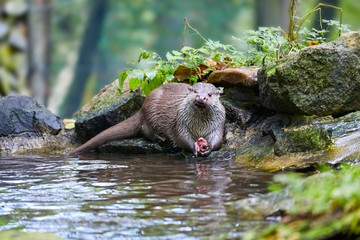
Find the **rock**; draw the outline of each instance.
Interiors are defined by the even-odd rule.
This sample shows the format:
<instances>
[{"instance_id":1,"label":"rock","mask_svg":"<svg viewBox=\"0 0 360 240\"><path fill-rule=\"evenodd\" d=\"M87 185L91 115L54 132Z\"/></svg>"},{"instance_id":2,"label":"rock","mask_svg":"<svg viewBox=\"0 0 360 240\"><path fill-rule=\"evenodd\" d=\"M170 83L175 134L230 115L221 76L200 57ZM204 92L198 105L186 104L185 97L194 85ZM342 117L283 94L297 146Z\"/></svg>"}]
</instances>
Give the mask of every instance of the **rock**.
<instances>
[{"instance_id":1,"label":"rock","mask_svg":"<svg viewBox=\"0 0 360 240\"><path fill-rule=\"evenodd\" d=\"M294 200L289 192L289 188L286 188L281 191L274 193L270 193L259 195L255 197L243 199L233 202L227 206L227 213L231 215L235 215L243 219L256 219L261 220L271 215L276 215L291 208L294 204Z\"/></svg>"},{"instance_id":2,"label":"rock","mask_svg":"<svg viewBox=\"0 0 360 240\"><path fill-rule=\"evenodd\" d=\"M258 76L261 102L264 107L281 112L302 115L313 115L322 116L331 115L335 116L348 113L348 112L360 110L360 100L359 96L360 88L360 32L353 32L343 35L335 41L305 48L298 53L294 54L279 62L265 67L258 71Z\"/></svg>"},{"instance_id":3,"label":"rock","mask_svg":"<svg viewBox=\"0 0 360 240\"><path fill-rule=\"evenodd\" d=\"M130 92L127 89L121 96L118 92L118 81L116 80L102 89L101 89L97 95L93 97L93 99L73 116L76 120L75 126L77 137L81 142L85 142L102 131L130 117L140 109L145 98L145 96L138 91ZM127 86L126 82L123 86Z\"/></svg>"},{"instance_id":4,"label":"rock","mask_svg":"<svg viewBox=\"0 0 360 240\"><path fill-rule=\"evenodd\" d=\"M332 145L332 132L330 128L326 130L322 127L312 127L314 126L306 127L301 128L287 128L282 131L273 131L272 134L275 142L274 147L274 153L277 157L288 153L303 152L313 152L317 151L330 149Z\"/></svg>"},{"instance_id":5,"label":"rock","mask_svg":"<svg viewBox=\"0 0 360 240\"><path fill-rule=\"evenodd\" d=\"M60 131L57 135L53 135L48 133L44 133L34 136L15 135L6 137L0 137L0 152L23 154L62 154L66 153L72 149L74 145L79 144L76 140L74 135L74 131Z\"/></svg>"},{"instance_id":6,"label":"rock","mask_svg":"<svg viewBox=\"0 0 360 240\"><path fill-rule=\"evenodd\" d=\"M257 85L257 73L260 67L256 67L254 66L252 67L227 68L220 70L216 70L211 73L208 78L207 82L217 85L217 84L224 85L241 85L250 87L253 86Z\"/></svg>"},{"instance_id":7,"label":"rock","mask_svg":"<svg viewBox=\"0 0 360 240\"><path fill-rule=\"evenodd\" d=\"M53 114L43 106L36 102L33 98L25 96L9 96L0 98L0 120L0 137L8 136L13 135L22 135L35 136L43 133L47 133L55 135L61 130L63 126L62 122L59 117Z\"/></svg>"},{"instance_id":8,"label":"rock","mask_svg":"<svg viewBox=\"0 0 360 240\"><path fill-rule=\"evenodd\" d=\"M281 220L279 223L273 224L262 230L258 228L244 234L244 239L252 240L263 239L359 239L359 224L353 224L359 221L358 213L360 204L358 190L360 186L357 180L360 170L358 165L348 166L343 165L335 171L323 169L318 170L316 174L303 178L296 174L277 175L273 178L276 185L272 185L272 189L282 189L279 191L275 191L268 194L265 200L271 200L264 203L260 198L265 198L256 196L252 200L235 202L233 209L238 209L239 211L229 211L230 213L241 216L248 209L262 209L264 205L268 205L270 209L281 209L274 213L269 220ZM261 206L254 206L257 202Z\"/></svg>"},{"instance_id":9,"label":"rock","mask_svg":"<svg viewBox=\"0 0 360 240\"><path fill-rule=\"evenodd\" d=\"M170 142L161 143L153 142L144 138L134 138L132 139L125 139L111 142L103 145L98 148L99 152L108 153L113 153L134 154L132 153L140 154L144 154L167 153L172 153L181 152L181 148L174 148Z\"/></svg>"},{"instance_id":10,"label":"rock","mask_svg":"<svg viewBox=\"0 0 360 240\"><path fill-rule=\"evenodd\" d=\"M326 117L317 117L297 116L282 114L275 114L271 116L264 116L260 118L253 124L246 128L241 137L237 138L231 142L231 147L235 148L235 161L239 162L269 171L277 171L287 169L298 170L308 168L318 164L336 164L340 162L357 162L360 157L360 110L338 118Z\"/></svg>"},{"instance_id":11,"label":"rock","mask_svg":"<svg viewBox=\"0 0 360 240\"><path fill-rule=\"evenodd\" d=\"M70 149L75 143L73 135L73 131L64 131L62 122L60 118L52 113L43 106L36 102L33 98L25 96L9 96L0 98L0 152L21 153L47 153L51 154L58 153L62 153Z\"/></svg>"},{"instance_id":12,"label":"rock","mask_svg":"<svg viewBox=\"0 0 360 240\"><path fill-rule=\"evenodd\" d=\"M226 109L226 117L228 122L237 122L244 127L255 121L256 117L255 113L259 110L260 103L255 88L250 88L238 86L238 87L225 88L223 96L221 96L221 100L223 104Z\"/></svg>"}]
</instances>

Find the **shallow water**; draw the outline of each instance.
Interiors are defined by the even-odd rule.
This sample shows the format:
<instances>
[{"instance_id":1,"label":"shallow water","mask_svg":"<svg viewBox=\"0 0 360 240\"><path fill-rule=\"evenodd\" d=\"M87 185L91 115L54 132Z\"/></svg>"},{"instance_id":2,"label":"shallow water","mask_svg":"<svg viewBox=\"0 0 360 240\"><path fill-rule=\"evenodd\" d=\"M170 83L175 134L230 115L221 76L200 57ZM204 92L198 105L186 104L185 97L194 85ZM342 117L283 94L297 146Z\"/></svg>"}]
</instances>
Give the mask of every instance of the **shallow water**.
<instances>
[{"instance_id":1,"label":"shallow water","mask_svg":"<svg viewBox=\"0 0 360 240\"><path fill-rule=\"evenodd\" d=\"M49 157L24 157L0 156L0 230L16 228L31 232L36 231L50 232L67 239L235 239L242 235L244 231L265 223L261 221L242 220L226 214L226 204L259 193L266 193L266 186L272 178L272 174L240 165L228 160L205 160L196 162L170 158L162 155L140 156L103 155L89 155L79 158Z\"/></svg>"}]
</instances>

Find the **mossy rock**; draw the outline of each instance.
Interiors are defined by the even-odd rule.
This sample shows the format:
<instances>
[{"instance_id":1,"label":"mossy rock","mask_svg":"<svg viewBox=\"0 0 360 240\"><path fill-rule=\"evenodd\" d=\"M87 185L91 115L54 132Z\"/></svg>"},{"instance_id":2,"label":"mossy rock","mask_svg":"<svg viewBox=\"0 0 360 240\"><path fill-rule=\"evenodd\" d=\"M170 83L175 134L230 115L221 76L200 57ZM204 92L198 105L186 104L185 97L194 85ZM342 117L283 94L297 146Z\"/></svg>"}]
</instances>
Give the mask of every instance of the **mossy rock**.
<instances>
[{"instance_id":1,"label":"mossy rock","mask_svg":"<svg viewBox=\"0 0 360 240\"><path fill-rule=\"evenodd\" d=\"M95 96L91 100L91 101L75 114L74 117L76 119L75 130L78 138L81 142L85 142L102 131L130 117L138 111L141 107L145 97L140 91L135 91L131 92L127 90L121 94L117 91L119 86L117 79L114 82L106 86Z\"/></svg>"},{"instance_id":2,"label":"mossy rock","mask_svg":"<svg viewBox=\"0 0 360 240\"><path fill-rule=\"evenodd\" d=\"M332 145L332 133L331 129L326 130L321 127L305 127L307 128L293 129L288 129L283 132L275 137L274 152L276 156L280 156L288 153L303 152L313 152L317 151L330 149Z\"/></svg>"},{"instance_id":3,"label":"mossy rock","mask_svg":"<svg viewBox=\"0 0 360 240\"><path fill-rule=\"evenodd\" d=\"M247 240L290 239L360 239L360 226L359 222L360 206L359 182L360 172L359 166L353 165L344 165L340 167L340 171L329 171L314 175L303 179L294 174L280 175L275 176L275 181L279 184L271 186L274 189L282 188L282 190L248 200L241 200L231 205L228 212L231 214L244 215L245 209L248 212L253 209L254 202L263 203L266 199L270 210L265 211L260 211L254 212L262 214L264 218L269 215L282 216L282 220L265 228L247 231L243 238ZM255 208L256 211L262 208Z\"/></svg>"},{"instance_id":4,"label":"mossy rock","mask_svg":"<svg viewBox=\"0 0 360 240\"><path fill-rule=\"evenodd\" d=\"M360 110L340 117L334 118L330 116L325 117L307 116L298 116L282 114L277 114L263 119L259 119L256 123L245 129L239 136L235 136L237 140L230 139L231 147L236 148L235 157L235 161L269 171L277 171L287 169L297 170L304 169L320 164L336 164L340 162L357 162L360 157Z\"/></svg>"},{"instance_id":5,"label":"mossy rock","mask_svg":"<svg viewBox=\"0 0 360 240\"><path fill-rule=\"evenodd\" d=\"M302 115L313 115L322 116L331 115L335 116L347 113L353 111L360 110L360 100L359 96L360 88L360 32L353 32L343 35L336 40L332 42L309 47L302 49L298 54L293 54L281 61L262 68L258 73L259 84L261 103L264 107L281 112Z\"/></svg>"}]
</instances>

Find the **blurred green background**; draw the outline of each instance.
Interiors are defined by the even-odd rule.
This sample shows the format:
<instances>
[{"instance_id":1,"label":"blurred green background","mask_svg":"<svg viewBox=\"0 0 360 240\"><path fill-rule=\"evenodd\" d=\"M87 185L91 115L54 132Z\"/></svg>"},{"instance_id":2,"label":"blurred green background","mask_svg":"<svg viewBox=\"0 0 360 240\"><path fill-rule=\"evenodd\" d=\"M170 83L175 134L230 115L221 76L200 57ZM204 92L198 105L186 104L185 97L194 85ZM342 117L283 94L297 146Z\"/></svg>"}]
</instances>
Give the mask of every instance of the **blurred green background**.
<instances>
[{"instance_id":1,"label":"blurred green background","mask_svg":"<svg viewBox=\"0 0 360 240\"><path fill-rule=\"evenodd\" d=\"M121 71L131 66L131 62L136 61L141 49L158 52L161 56L174 49L179 50L184 45L199 47L205 43L192 31L184 32L184 17L206 38L241 48L231 36L240 37L244 30L255 29L259 26L280 26L287 31L289 0L136 0L0 0L0 95L23 94L34 96L37 100L62 117L69 118L101 88L116 79ZM343 23L350 25L352 30L360 30L360 0L298 0L297 16L303 16L320 2L340 6L343 10ZM339 19L338 12L330 8L323 8L321 12L323 19ZM316 13L307 24L309 28L318 26L319 17Z\"/></svg>"}]
</instances>

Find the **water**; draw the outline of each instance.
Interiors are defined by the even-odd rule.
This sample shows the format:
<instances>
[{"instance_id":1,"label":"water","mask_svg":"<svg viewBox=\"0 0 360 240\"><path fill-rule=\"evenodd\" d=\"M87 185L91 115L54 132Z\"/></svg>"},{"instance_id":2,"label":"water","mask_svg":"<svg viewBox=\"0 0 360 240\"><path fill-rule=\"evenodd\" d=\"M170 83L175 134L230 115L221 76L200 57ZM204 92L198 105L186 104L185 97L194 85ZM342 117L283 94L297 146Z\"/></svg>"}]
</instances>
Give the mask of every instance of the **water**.
<instances>
[{"instance_id":1,"label":"water","mask_svg":"<svg viewBox=\"0 0 360 240\"><path fill-rule=\"evenodd\" d=\"M228 160L189 162L160 155L145 156L89 155L81 158L47 157L24 157L4 156L0 157L0 231L16 228L29 232L52 232L61 237L69 239L234 239L242 235L244 231L264 223L261 221L242 220L226 214L226 203L249 197L249 195L266 192L266 186L272 178L272 174L240 165Z\"/></svg>"}]
</instances>

